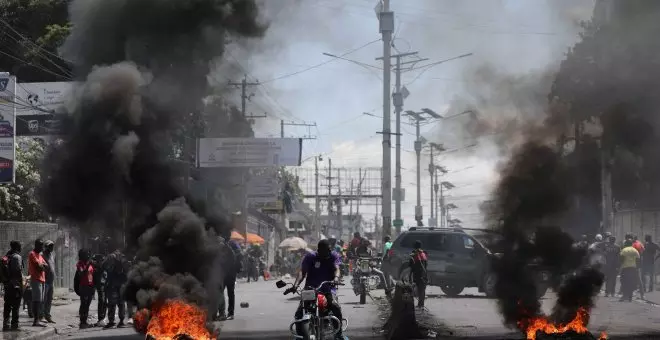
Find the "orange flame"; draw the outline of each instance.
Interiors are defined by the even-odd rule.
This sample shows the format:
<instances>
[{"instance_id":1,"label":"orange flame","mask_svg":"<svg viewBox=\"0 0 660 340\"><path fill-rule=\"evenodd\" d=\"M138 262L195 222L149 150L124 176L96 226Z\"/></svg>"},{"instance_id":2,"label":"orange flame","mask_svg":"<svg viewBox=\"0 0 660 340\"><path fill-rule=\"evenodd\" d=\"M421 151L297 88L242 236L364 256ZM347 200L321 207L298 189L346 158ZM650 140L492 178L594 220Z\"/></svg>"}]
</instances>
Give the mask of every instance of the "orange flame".
<instances>
[{"instance_id":1,"label":"orange flame","mask_svg":"<svg viewBox=\"0 0 660 340\"><path fill-rule=\"evenodd\" d=\"M147 337L157 340L173 340L182 335L186 335L192 339L201 340L209 340L214 339L206 326L207 315L205 311L198 307L180 300L168 300L163 303L155 304L151 311L144 309L139 310L134 317L135 329L144 334L146 330Z\"/></svg>"},{"instance_id":2,"label":"orange flame","mask_svg":"<svg viewBox=\"0 0 660 340\"><path fill-rule=\"evenodd\" d=\"M541 332L547 334L559 334L569 332L574 332L579 334L583 334L588 332L587 326L589 318L589 313L587 309L581 306L578 310L576 316L571 321L564 325L558 325L548 320L548 318L544 316L535 316L518 322L518 325L525 333L527 340L535 340L537 332ZM607 339L607 334L602 332L598 340L603 340Z\"/></svg>"}]
</instances>

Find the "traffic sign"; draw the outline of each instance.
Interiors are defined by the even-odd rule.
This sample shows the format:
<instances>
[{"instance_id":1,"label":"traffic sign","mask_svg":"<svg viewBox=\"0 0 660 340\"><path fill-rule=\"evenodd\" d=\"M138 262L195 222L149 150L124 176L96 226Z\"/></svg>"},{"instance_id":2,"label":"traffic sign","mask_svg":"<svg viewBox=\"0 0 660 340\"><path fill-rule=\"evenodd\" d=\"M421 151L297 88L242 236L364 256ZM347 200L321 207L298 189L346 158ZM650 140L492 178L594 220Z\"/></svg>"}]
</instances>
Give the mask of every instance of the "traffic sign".
<instances>
[{"instance_id":1,"label":"traffic sign","mask_svg":"<svg viewBox=\"0 0 660 340\"><path fill-rule=\"evenodd\" d=\"M393 226L396 227L402 227L403 225L403 220L401 219L397 219L393 220Z\"/></svg>"}]
</instances>

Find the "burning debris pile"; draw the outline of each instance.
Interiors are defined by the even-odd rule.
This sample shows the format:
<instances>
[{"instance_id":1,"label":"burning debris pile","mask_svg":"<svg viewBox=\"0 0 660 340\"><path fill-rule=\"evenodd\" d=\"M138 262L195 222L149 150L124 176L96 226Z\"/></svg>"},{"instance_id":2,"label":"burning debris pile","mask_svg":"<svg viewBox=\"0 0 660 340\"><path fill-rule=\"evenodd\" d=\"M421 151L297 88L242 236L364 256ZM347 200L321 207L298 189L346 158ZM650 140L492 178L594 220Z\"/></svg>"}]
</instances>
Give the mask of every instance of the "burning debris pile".
<instances>
[{"instance_id":1,"label":"burning debris pile","mask_svg":"<svg viewBox=\"0 0 660 340\"><path fill-rule=\"evenodd\" d=\"M496 209L501 222L500 229L504 236L502 256L492 265L498 276L496 291L499 307L506 325L520 329L528 339L536 339L538 334L559 334L569 332L587 334L588 317L593 301L603 282L603 274L587 262L585 250L574 247L571 236L557 226L546 226L551 222L561 225L566 220L562 213L568 208L571 196L570 177L559 152L537 140L530 139L517 150L507 164L502 168L500 181L495 192ZM558 300L551 316L545 316L542 311L537 291L537 277L532 266L535 262L550 270L553 289L558 292Z\"/></svg>"},{"instance_id":2,"label":"burning debris pile","mask_svg":"<svg viewBox=\"0 0 660 340\"><path fill-rule=\"evenodd\" d=\"M254 0L113 0L74 0L69 7L73 28L62 49L63 57L75 63L77 77L80 81L67 105L69 114L63 138L50 149L46 157L41 193L42 201L49 213L84 225L105 222L108 228L118 228L118 224L104 219L108 211L119 211L120 203L130 207L127 219L127 239L137 251L136 263L129 273L129 281L124 291L125 298L136 303L140 310L135 324L137 329L155 339L194 338L212 338L206 326L206 310L215 310L222 280L223 250L216 236L229 236L231 226L221 217L209 215L193 203L178 183L180 176L169 159L177 154L177 137L192 138L184 132L190 124L190 112L200 112L203 97L207 95L207 77L210 61L222 55L227 36L260 37L266 28L258 22L258 9Z\"/></svg>"}]
</instances>

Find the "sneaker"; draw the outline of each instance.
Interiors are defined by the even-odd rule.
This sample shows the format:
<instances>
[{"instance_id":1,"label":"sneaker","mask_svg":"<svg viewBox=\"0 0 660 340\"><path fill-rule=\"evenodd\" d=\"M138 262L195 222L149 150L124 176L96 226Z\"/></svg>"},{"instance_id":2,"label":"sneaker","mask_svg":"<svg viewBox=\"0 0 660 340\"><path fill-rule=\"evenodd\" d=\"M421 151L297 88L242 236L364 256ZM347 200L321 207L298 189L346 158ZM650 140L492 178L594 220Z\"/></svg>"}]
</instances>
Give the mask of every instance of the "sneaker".
<instances>
[{"instance_id":1,"label":"sneaker","mask_svg":"<svg viewBox=\"0 0 660 340\"><path fill-rule=\"evenodd\" d=\"M127 324L132 325L134 321L133 322L133 318L130 318L127 320Z\"/></svg>"},{"instance_id":2,"label":"sneaker","mask_svg":"<svg viewBox=\"0 0 660 340\"><path fill-rule=\"evenodd\" d=\"M122 328L126 327L126 324L122 321L121 321L117 324L117 328Z\"/></svg>"},{"instance_id":3,"label":"sneaker","mask_svg":"<svg viewBox=\"0 0 660 340\"><path fill-rule=\"evenodd\" d=\"M34 327L46 327L48 326L39 322L35 322L31 325Z\"/></svg>"},{"instance_id":4,"label":"sneaker","mask_svg":"<svg viewBox=\"0 0 660 340\"><path fill-rule=\"evenodd\" d=\"M55 324L56 322L51 319L53 318L49 317L46 317L45 319L47 323L50 323Z\"/></svg>"},{"instance_id":5,"label":"sneaker","mask_svg":"<svg viewBox=\"0 0 660 340\"><path fill-rule=\"evenodd\" d=\"M97 322L92 326L97 327L104 327L105 325L103 321L102 320Z\"/></svg>"},{"instance_id":6,"label":"sneaker","mask_svg":"<svg viewBox=\"0 0 660 340\"><path fill-rule=\"evenodd\" d=\"M81 323L79 326L80 329L85 329L93 327L92 325L85 323Z\"/></svg>"},{"instance_id":7,"label":"sneaker","mask_svg":"<svg viewBox=\"0 0 660 340\"><path fill-rule=\"evenodd\" d=\"M2 330L4 332L8 331L10 330L10 326L8 325L3 325Z\"/></svg>"},{"instance_id":8,"label":"sneaker","mask_svg":"<svg viewBox=\"0 0 660 340\"><path fill-rule=\"evenodd\" d=\"M111 321L102 328L107 329L114 327L116 325L115 323Z\"/></svg>"},{"instance_id":9,"label":"sneaker","mask_svg":"<svg viewBox=\"0 0 660 340\"><path fill-rule=\"evenodd\" d=\"M15 325L11 325L10 331L20 331L21 329L18 324L13 324Z\"/></svg>"},{"instance_id":10,"label":"sneaker","mask_svg":"<svg viewBox=\"0 0 660 340\"><path fill-rule=\"evenodd\" d=\"M234 315L228 315L225 320L234 320Z\"/></svg>"}]
</instances>

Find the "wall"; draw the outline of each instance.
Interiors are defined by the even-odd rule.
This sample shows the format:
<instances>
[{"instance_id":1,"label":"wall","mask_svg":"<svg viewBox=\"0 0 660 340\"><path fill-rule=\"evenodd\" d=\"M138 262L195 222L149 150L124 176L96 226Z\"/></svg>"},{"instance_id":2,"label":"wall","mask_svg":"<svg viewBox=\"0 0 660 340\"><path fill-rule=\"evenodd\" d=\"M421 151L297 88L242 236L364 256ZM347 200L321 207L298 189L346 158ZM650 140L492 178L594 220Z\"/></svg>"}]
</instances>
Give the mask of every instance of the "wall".
<instances>
[{"instance_id":1,"label":"wall","mask_svg":"<svg viewBox=\"0 0 660 340\"><path fill-rule=\"evenodd\" d=\"M55 241L56 270L55 287L73 288L73 278L75 271L74 267L77 260L77 254L80 247L80 233L78 228L50 223L26 222L0 221L0 248L3 254L9 250L9 242L13 240L18 240L23 244L22 255L26 274L27 276L27 254L32 250L35 239L40 238L45 241L50 240Z\"/></svg>"},{"instance_id":2,"label":"wall","mask_svg":"<svg viewBox=\"0 0 660 340\"><path fill-rule=\"evenodd\" d=\"M621 210L614 213L613 224L613 234L617 239L617 241L623 241L625 234L631 233L636 235L639 239L643 241L645 235L651 235L655 241L660 240L660 210L648 209L649 210L639 209Z\"/></svg>"}]
</instances>

